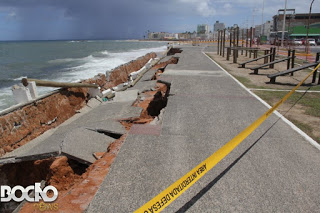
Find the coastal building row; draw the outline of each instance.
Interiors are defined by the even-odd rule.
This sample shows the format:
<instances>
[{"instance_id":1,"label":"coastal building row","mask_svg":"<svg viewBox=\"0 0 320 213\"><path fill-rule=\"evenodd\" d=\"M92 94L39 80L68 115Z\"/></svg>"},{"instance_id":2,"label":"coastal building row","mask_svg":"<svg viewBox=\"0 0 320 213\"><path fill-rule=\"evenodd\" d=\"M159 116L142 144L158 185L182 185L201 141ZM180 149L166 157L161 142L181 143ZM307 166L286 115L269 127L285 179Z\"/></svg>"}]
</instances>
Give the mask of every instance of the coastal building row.
<instances>
[{"instance_id":1,"label":"coastal building row","mask_svg":"<svg viewBox=\"0 0 320 213\"><path fill-rule=\"evenodd\" d=\"M288 37L297 38L301 38L306 37L307 31L307 26L309 22L309 37L314 38L320 41L320 13L311 13L310 18L308 13L302 13L296 14L294 9L287 9L285 25L285 32ZM150 32L148 35L148 39L161 40L185 40L196 39L216 40L218 36L218 31L221 30L226 29L226 35L228 39L229 34L233 29L238 27L237 23L230 27L226 27L224 23L217 21L213 25L213 31L211 31L208 24L201 24L197 25L197 31L192 32L178 33L156 32ZM260 25L255 25L253 28L253 36L256 38L262 38L266 41L270 41L269 40L279 36L282 30L283 24L284 11L280 9L277 15L273 16L272 20L269 20L264 23Z\"/></svg>"}]
</instances>

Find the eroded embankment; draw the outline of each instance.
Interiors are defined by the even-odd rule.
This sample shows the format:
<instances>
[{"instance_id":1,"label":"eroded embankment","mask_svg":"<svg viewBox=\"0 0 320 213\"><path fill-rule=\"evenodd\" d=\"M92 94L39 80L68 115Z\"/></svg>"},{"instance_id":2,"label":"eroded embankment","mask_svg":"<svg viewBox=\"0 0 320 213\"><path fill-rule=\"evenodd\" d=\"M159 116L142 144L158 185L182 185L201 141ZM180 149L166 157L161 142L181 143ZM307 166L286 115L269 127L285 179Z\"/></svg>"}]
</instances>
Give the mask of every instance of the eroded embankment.
<instances>
[{"instance_id":1,"label":"eroded embankment","mask_svg":"<svg viewBox=\"0 0 320 213\"><path fill-rule=\"evenodd\" d=\"M59 188L59 197L54 203L58 205L59 211L69 212L71 208L73 212L83 212L87 208L105 177L108 173L110 168L127 136L128 133L126 133L109 145L107 152L99 154L101 158L87 168L85 172L80 175L74 171L74 168L70 166L69 160L65 157L56 158L53 162L50 158L42 161L51 161L53 163L49 163L43 171L50 175L47 177L48 183ZM127 132L129 132L132 124L136 124L149 123L155 119L159 115L161 110L166 106L169 92L169 85L158 82L155 89L152 91L147 91L142 94L143 99L139 98L133 105L144 108L140 116L141 117L129 118L118 121L125 126ZM23 207L20 212L38 212L39 210L31 203L26 203ZM59 175L51 175L52 174L57 174L51 169L58 168L54 171L58 171L61 166L61 171ZM71 177L75 177L75 181L69 181ZM34 164L36 162L30 162L30 164ZM63 174L67 172L65 176Z\"/></svg>"},{"instance_id":2,"label":"eroded embankment","mask_svg":"<svg viewBox=\"0 0 320 213\"><path fill-rule=\"evenodd\" d=\"M45 181L46 185L52 185L56 187L58 191L63 191L68 189L75 184L76 184L81 180L83 172L84 173L88 167L75 161L64 156L59 157L33 161L28 161L12 164L7 164L0 167L0 185L8 185L12 187L19 185L25 187L33 185L37 182ZM0 212L12 212L20 204L16 202L12 201L8 203L1 203L0 208ZM17 194L18 197L22 196Z\"/></svg>"},{"instance_id":3,"label":"eroded embankment","mask_svg":"<svg viewBox=\"0 0 320 213\"><path fill-rule=\"evenodd\" d=\"M84 88L74 88L70 89L61 89L59 92L45 98L36 101L13 112L7 114L0 117L0 157L9 152L23 145L42 134L46 131L59 125L74 115L80 109L84 106L88 100L88 89ZM146 62L151 58L157 57L155 53L150 53L146 55L114 69L108 78L108 80L104 74L100 74L91 79L85 80L86 83L97 83L102 89L106 89L117 84L126 82L129 73L136 71L143 67Z\"/></svg>"},{"instance_id":4,"label":"eroded embankment","mask_svg":"<svg viewBox=\"0 0 320 213\"><path fill-rule=\"evenodd\" d=\"M110 88L125 82L127 82L128 78L128 76L131 72L136 71L143 67L148 61L150 58L154 58L157 56L156 53L148 53L148 54L138 60L132 61L128 63L115 68L110 73L109 71L110 75L106 78L108 78L108 81L106 85L106 88Z\"/></svg>"},{"instance_id":5,"label":"eroded embankment","mask_svg":"<svg viewBox=\"0 0 320 213\"><path fill-rule=\"evenodd\" d=\"M6 184L11 186L20 185L25 187L44 180L46 184L55 186L59 192L59 196L55 204L58 204L59 211L63 211L67 212L72 209L77 212L84 211L92 200L99 186L105 178L111 165L125 140L128 133L122 136L109 145L107 152L102 152L97 154L99 159L89 167L76 161L63 156L33 161L28 161L0 166L0 185ZM149 91L144 91L132 105L143 108L141 115L137 117L118 120L126 129L129 133L132 124L143 124L148 123L154 120L159 120L158 116L166 105L170 87L169 84L158 82L155 88ZM10 203L0 206L0 212L12 212L19 204L11 201ZM41 210L32 203L26 203L20 212L41 212ZM178 63L176 57L169 60L155 65L151 70L157 70L164 67L169 64ZM43 204L44 210L49 210L52 206Z\"/></svg>"}]
</instances>

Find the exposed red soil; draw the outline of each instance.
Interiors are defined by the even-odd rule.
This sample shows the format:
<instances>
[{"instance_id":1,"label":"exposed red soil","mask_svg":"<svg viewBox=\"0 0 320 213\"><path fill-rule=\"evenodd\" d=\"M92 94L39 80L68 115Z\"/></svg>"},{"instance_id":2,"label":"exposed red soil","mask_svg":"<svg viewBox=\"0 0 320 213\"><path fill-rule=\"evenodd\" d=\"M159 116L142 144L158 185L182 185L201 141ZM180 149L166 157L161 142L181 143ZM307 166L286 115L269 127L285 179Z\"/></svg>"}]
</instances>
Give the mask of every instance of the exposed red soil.
<instances>
[{"instance_id":1,"label":"exposed red soil","mask_svg":"<svg viewBox=\"0 0 320 213\"><path fill-rule=\"evenodd\" d=\"M173 55L177 53L181 53L183 51L179 48L171 48L167 55Z\"/></svg>"},{"instance_id":2,"label":"exposed red soil","mask_svg":"<svg viewBox=\"0 0 320 213\"><path fill-rule=\"evenodd\" d=\"M101 159L97 160L94 164L92 164L82 176L77 178L73 183L71 189L70 186L65 188L60 186L66 186L64 180L69 178L65 178L64 174L71 174L69 169L63 166L65 163L64 159L58 162L57 161L57 165L51 165L54 171L57 171L56 176L55 183L59 182L58 186L60 190L58 188L59 194L58 199L53 203L58 204L59 212L83 212L87 207L93 198L99 187L102 182L109 171L109 169L120 149L127 135L123 135L109 146L107 152L103 155ZM34 207L34 203L26 203L20 211L22 213L36 212L40 212L40 210ZM60 171L54 169L62 167ZM69 175L71 182L72 181L71 176L73 175Z\"/></svg>"},{"instance_id":3,"label":"exposed red soil","mask_svg":"<svg viewBox=\"0 0 320 213\"><path fill-rule=\"evenodd\" d=\"M71 186L75 184L81 180L81 176L75 173L74 169L69 165L68 158L64 156L58 158L50 165L49 170L49 174L50 179L47 181L48 185L52 185L56 187L58 191L68 190Z\"/></svg>"},{"instance_id":4,"label":"exposed red soil","mask_svg":"<svg viewBox=\"0 0 320 213\"><path fill-rule=\"evenodd\" d=\"M158 64L153 67L154 69L158 69L153 78L152 79L152 80L156 80L159 79L161 73L162 74L163 72L165 67L169 64L177 64L179 59L180 58L174 57L173 57L167 61L163 62Z\"/></svg>"},{"instance_id":5,"label":"exposed red soil","mask_svg":"<svg viewBox=\"0 0 320 213\"><path fill-rule=\"evenodd\" d=\"M59 191L59 198L53 203L58 204L59 211L68 212L72 209L72 212L82 212L87 208L105 177L108 173L111 165L115 159L127 135L125 134L110 145L106 153L99 153L100 159L91 165L81 177L75 175L76 180L73 185L69 185L69 190L67 183L70 182L64 180L70 180L72 176L71 170L66 166L64 166L66 162L64 157L53 162L50 167L50 171L52 175L49 183L57 187ZM129 131L133 123L149 123L156 117L149 114L150 113L154 113L161 110L156 107L155 111L150 110L151 104L159 105L159 101L165 100L168 93L168 87L162 83L157 83L156 90L145 92L143 96L147 97L142 101L137 101L133 104L143 108L143 110L140 117L119 121L125 126L127 131ZM23 206L20 212L41 212L34 207L32 203L28 203ZM55 168L61 168L60 171ZM69 178L65 178L66 174Z\"/></svg>"},{"instance_id":6,"label":"exposed red soil","mask_svg":"<svg viewBox=\"0 0 320 213\"><path fill-rule=\"evenodd\" d=\"M158 82L156 85L155 91L148 91L144 93L143 92L144 101L138 100L132 105L137 106L143 108L140 118L138 120L134 120L133 123L138 124L142 124L149 123L159 114L161 109L164 108L162 102L166 102L168 89L166 85Z\"/></svg>"},{"instance_id":7,"label":"exposed red soil","mask_svg":"<svg viewBox=\"0 0 320 213\"><path fill-rule=\"evenodd\" d=\"M155 58L157 56L155 52L154 54L153 52L139 58L136 60L120 66L112 70L111 74L110 74L108 83L106 85L107 88L110 88L120 84L128 81L128 75L132 72L137 71L143 67L151 58Z\"/></svg>"},{"instance_id":8,"label":"exposed red soil","mask_svg":"<svg viewBox=\"0 0 320 213\"><path fill-rule=\"evenodd\" d=\"M40 182L44 180L50 185L55 186L59 191L68 189L71 186L76 183L79 178L80 180L80 175L77 175L73 168L69 164L68 158L64 156L61 157L44 159L44 160L29 161L12 164L7 164L0 167L1 173L5 174L8 184L13 186L18 185L27 186L32 185L36 182Z\"/></svg>"},{"instance_id":9,"label":"exposed red soil","mask_svg":"<svg viewBox=\"0 0 320 213\"><path fill-rule=\"evenodd\" d=\"M172 57L172 58L168 60L157 64L158 65L153 66L153 69L165 68L168 64L177 64L179 59L178 57Z\"/></svg>"},{"instance_id":10,"label":"exposed red soil","mask_svg":"<svg viewBox=\"0 0 320 213\"><path fill-rule=\"evenodd\" d=\"M43 180L45 180L48 185L52 185L56 187L59 192L66 190L81 180L81 176L77 174L78 170L77 166L72 166L72 161L63 156L63 157L54 158L50 158L42 160L31 161L23 162L12 164L7 164L0 167L1 178L0 181L1 181L0 185L8 185L12 186L21 185L25 187L32 185ZM18 204L13 201L9 203L5 203L5 205L0 205L0 211L9 212L13 211L17 206ZM51 197L53 193L49 192L48 196ZM29 204L33 207L32 203Z\"/></svg>"},{"instance_id":11,"label":"exposed red soil","mask_svg":"<svg viewBox=\"0 0 320 213\"><path fill-rule=\"evenodd\" d=\"M25 187L25 186L32 185L36 182L41 182L41 180L46 180L48 179L49 169L50 165L54 162L55 158L50 158L48 159L25 162L4 165L0 167L0 172L4 174L5 174L6 178L8 181L7 185L21 185ZM25 175L20 175L20 174L24 174Z\"/></svg>"},{"instance_id":12,"label":"exposed red soil","mask_svg":"<svg viewBox=\"0 0 320 213\"><path fill-rule=\"evenodd\" d=\"M75 114L77 110L81 109L85 104L87 100L87 89L75 88L71 89L65 89L44 99L37 101L31 105L28 105L20 109L6 115L0 117L0 156L21 146L40 135L47 130L57 126Z\"/></svg>"}]
</instances>

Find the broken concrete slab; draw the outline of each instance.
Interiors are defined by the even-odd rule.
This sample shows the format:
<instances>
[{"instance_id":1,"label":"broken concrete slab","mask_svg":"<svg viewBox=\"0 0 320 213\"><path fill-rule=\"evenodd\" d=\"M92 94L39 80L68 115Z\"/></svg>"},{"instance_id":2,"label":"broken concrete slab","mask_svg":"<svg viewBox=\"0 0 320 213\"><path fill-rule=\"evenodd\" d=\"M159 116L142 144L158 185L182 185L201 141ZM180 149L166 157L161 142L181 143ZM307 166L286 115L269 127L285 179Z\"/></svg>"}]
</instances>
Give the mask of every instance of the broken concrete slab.
<instances>
[{"instance_id":1,"label":"broken concrete slab","mask_svg":"<svg viewBox=\"0 0 320 213\"><path fill-rule=\"evenodd\" d=\"M71 124L58 129L57 130L55 133L58 134L64 134L73 130L74 129L82 127L86 129L97 130L97 129L101 129L107 131L113 132L121 135L126 133L125 127L123 127L119 121L112 119L108 119L99 121L89 122L84 122L84 120L82 118L81 120L77 120Z\"/></svg>"},{"instance_id":2,"label":"broken concrete slab","mask_svg":"<svg viewBox=\"0 0 320 213\"><path fill-rule=\"evenodd\" d=\"M88 101L87 106L91 107L89 108L94 108L100 105L102 103L100 101L95 98L92 98Z\"/></svg>"},{"instance_id":3,"label":"broken concrete slab","mask_svg":"<svg viewBox=\"0 0 320 213\"><path fill-rule=\"evenodd\" d=\"M10 157L13 158L13 162L18 162L24 160L34 160L38 157L39 159L46 158L41 156L53 157L51 156L65 155L78 161L86 164L90 164L94 162L96 158L92 157L94 152L105 152L107 149L109 144L115 140L115 138L90 130L81 127L79 128L74 128L64 132L58 131L36 145L27 149L21 150L13 156ZM0 162L8 163L9 158L5 158ZM48 154L54 153L54 155L46 155Z\"/></svg>"},{"instance_id":4,"label":"broken concrete slab","mask_svg":"<svg viewBox=\"0 0 320 213\"><path fill-rule=\"evenodd\" d=\"M96 152L103 152L107 151L108 147L115 139L106 135L82 128L77 128L67 134L63 141L62 146L61 154L62 154L86 164L90 164L97 160L95 158L93 155Z\"/></svg>"},{"instance_id":5,"label":"broken concrete slab","mask_svg":"<svg viewBox=\"0 0 320 213\"><path fill-rule=\"evenodd\" d=\"M108 120L109 119L121 119L140 116L141 112L142 112L142 108L138 107L135 107L131 106L133 102L129 101L131 102L107 102L102 104L88 113L83 115L78 120L77 118L77 123L78 123L85 126L87 123L91 123Z\"/></svg>"},{"instance_id":6,"label":"broken concrete slab","mask_svg":"<svg viewBox=\"0 0 320 213\"><path fill-rule=\"evenodd\" d=\"M28 152L30 150L31 150L40 143L52 135L56 130L57 129L51 129L45 132L45 133L34 139L28 143L12 151L13 152L6 153L6 155L2 156L0 159L8 158L17 156L21 156Z\"/></svg>"},{"instance_id":7,"label":"broken concrete slab","mask_svg":"<svg viewBox=\"0 0 320 213\"><path fill-rule=\"evenodd\" d=\"M134 102L137 98L139 90L133 89L134 90L129 90L118 92L117 91L113 100L113 102Z\"/></svg>"},{"instance_id":8,"label":"broken concrete slab","mask_svg":"<svg viewBox=\"0 0 320 213\"><path fill-rule=\"evenodd\" d=\"M161 63L162 63L167 61L174 57L175 57L177 56L169 55L171 56L167 56L163 58L158 62Z\"/></svg>"},{"instance_id":9,"label":"broken concrete slab","mask_svg":"<svg viewBox=\"0 0 320 213\"><path fill-rule=\"evenodd\" d=\"M39 160L58 156L60 154L59 151L55 151L57 152L52 152L39 154L26 156L13 156L2 158L0 160L0 165L3 164L17 163L19 162L26 161Z\"/></svg>"},{"instance_id":10,"label":"broken concrete slab","mask_svg":"<svg viewBox=\"0 0 320 213\"><path fill-rule=\"evenodd\" d=\"M47 131L47 132L23 146L17 149L10 153L8 153L2 158L15 158L28 159L28 156L37 155L39 156L45 153L49 153L54 152L61 151L61 145L64 140L67 136L67 134L71 132L75 129L81 128L89 131L91 131L87 129L96 130L101 130L104 132L109 132L113 134L121 135L126 133L125 129L118 120L131 118L140 116L142 108L138 107L133 107L130 102L121 102L117 103L107 102L108 103L103 103L95 108L87 111L83 113L79 113L69 119L58 127Z\"/></svg>"},{"instance_id":11,"label":"broken concrete slab","mask_svg":"<svg viewBox=\"0 0 320 213\"><path fill-rule=\"evenodd\" d=\"M142 81L148 81L152 79L157 71L159 70L156 69L152 69L150 70L146 73L144 75L141 79L140 81L144 82Z\"/></svg>"},{"instance_id":12,"label":"broken concrete slab","mask_svg":"<svg viewBox=\"0 0 320 213\"><path fill-rule=\"evenodd\" d=\"M155 87L157 82L156 80L152 80L148 81L140 81L135 85L133 89L131 88L128 90L134 90L134 89L139 91L139 93L143 93L145 91L149 91Z\"/></svg>"}]
</instances>

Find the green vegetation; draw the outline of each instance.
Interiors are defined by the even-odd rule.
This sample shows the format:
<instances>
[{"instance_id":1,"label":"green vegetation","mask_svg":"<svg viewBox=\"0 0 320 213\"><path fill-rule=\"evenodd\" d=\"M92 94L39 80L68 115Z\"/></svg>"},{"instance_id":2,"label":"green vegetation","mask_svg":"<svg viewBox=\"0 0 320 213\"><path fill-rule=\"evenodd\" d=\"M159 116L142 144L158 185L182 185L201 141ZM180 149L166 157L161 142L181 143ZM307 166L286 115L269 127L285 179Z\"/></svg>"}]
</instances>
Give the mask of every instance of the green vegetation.
<instances>
[{"instance_id":1,"label":"green vegetation","mask_svg":"<svg viewBox=\"0 0 320 213\"><path fill-rule=\"evenodd\" d=\"M319 143L320 143L320 137L316 137L313 133L312 131L312 127L307 124L303 123L300 122L294 119L290 118L290 121L300 129L312 138Z\"/></svg>"},{"instance_id":2,"label":"green vegetation","mask_svg":"<svg viewBox=\"0 0 320 213\"><path fill-rule=\"evenodd\" d=\"M314 86L309 89L312 91L320 91L320 85L316 85L318 86Z\"/></svg>"},{"instance_id":3,"label":"green vegetation","mask_svg":"<svg viewBox=\"0 0 320 213\"><path fill-rule=\"evenodd\" d=\"M253 84L251 80L245 77L241 76L233 75L236 79L248 88L264 89L269 89L271 88L260 86L256 86L258 85Z\"/></svg>"},{"instance_id":4,"label":"green vegetation","mask_svg":"<svg viewBox=\"0 0 320 213\"><path fill-rule=\"evenodd\" d=\"M297 93L297 92L290 96L286 102L289 104L295 104L296 102L304 107L305 111L303 112L308 115L316 117L320 117L320 93L308 93L304 95L302 94L304 93ZM287 94L287 92L282 92L274 91L276 92L266 91L254 91L257 95L263 99L271 105L273 105ZM300 121L294 119L290 116L288 119L317 142L320 143L320 137L315 136L313 133L313 127L307 124Z\"/></svg>"},{"instance_id":5,"label":"green vegetation","mask_svg":"<svg viewBox=\"0 0 320 213\"><path fill-rule=\"evenodd\" d=\"M308 93L304 95L302 94L304 93L297 93L297 92L288 98L287 103L292 104L296 103L301 105L305 107L305 114L317 117L320 117L320 94L318 93ZM257 95L266 101L271 105L273 105L287 94L287 92L275 91L254 91Z\"/></svg>"}]
</instances>

